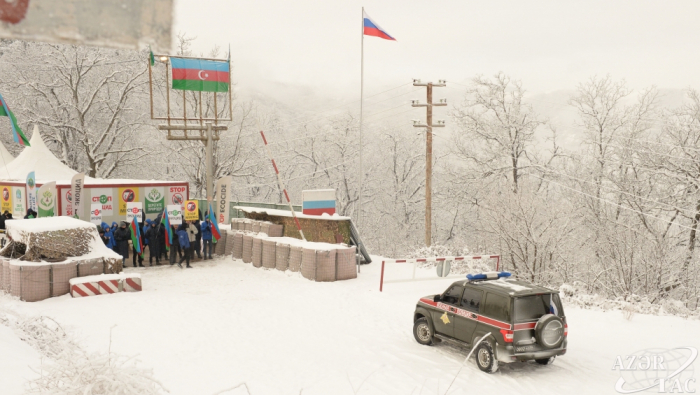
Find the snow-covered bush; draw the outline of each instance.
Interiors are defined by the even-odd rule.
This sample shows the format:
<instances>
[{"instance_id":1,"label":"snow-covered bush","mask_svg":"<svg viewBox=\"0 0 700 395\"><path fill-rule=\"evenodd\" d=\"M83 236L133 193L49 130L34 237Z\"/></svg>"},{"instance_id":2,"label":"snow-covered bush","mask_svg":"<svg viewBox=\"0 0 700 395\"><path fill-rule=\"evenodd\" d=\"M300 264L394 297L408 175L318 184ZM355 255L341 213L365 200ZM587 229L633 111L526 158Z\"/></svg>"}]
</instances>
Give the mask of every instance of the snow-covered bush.
<instances>
[{"instance_id":1,"label":"snow-covered bush","mask_svg":"<svg viewBox=\"0 0 700 395\"><path fill-rule=\"evenodd\" d=\"M152 370L138 367L136 359L114 354L110 349L106 352L88 353L81 348L70 333L66 332L58 322L46 316L26 317L7 309L0 304L0 325L5 325L13 329L20 339L26 342L47 358L36 371L39 377L30 381L27 386L27 393L71 395L107 394L114 395L141 394L157 394L168 391L154 378ZM13 299L8 295L0 293L0 298Z\"/></svg>"}]
</instances>

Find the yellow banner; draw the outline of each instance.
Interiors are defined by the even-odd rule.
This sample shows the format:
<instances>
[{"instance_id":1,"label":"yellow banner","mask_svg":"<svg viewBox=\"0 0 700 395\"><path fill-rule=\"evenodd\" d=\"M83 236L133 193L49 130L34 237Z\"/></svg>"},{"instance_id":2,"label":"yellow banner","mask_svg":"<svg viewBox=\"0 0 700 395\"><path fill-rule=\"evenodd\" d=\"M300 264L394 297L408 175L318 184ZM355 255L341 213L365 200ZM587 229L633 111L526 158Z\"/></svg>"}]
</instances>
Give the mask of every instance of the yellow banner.
<instances>
[{"instance_id":1,"label":"yellow banner","mask_svg":"<svg viewBox=\"0 0 700 395\"><path fill-rule=\"evenodd\" d=\"M0 200L0 210L3 214L6 211L13 214L12 199L12 188L9 186L1 186L2 196Z\"/></svg>"},{"instance_id":2,"label":"yellow banner","mask_svg":"<svg viewBox=\"0 0 700 395\"><path fill-rule=\"evenodd\" d=\"M195 220L199 220L198 205L200 203L196 200L188 200L186 202L185 200L184 210L185 221Z\"/></svg>"},{"instance_id":3,"label":"yellow banner","mask_svg":"<svg viewBox=\"0 0 700 395\"><path fill-rule=\"evenodd\" d=\"M139 187L125 187L118 189L119 197L119 216L126 216L126 207L127 203L139 202ZM141 219L139 217L139 222Z\"/></svg>"}]
</instances>

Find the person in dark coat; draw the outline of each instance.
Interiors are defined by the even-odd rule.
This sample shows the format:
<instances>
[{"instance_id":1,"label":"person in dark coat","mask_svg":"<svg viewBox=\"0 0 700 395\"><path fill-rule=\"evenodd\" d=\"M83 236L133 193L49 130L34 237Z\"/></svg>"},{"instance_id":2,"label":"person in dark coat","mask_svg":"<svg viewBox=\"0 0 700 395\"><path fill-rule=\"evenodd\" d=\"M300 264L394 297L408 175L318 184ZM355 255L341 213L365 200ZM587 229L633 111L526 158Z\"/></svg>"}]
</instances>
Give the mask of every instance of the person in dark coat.
<instances>
[{"instance_id":1,"label":"person in dark coat","mask_svg":"<svg viewBox=\"0 0 700 395\"><path fill-rule=\"evenodd\" d=\"M146 236L149 240L149 266L153 266L153 258L155 257L156 261L156 265L160 265L160 248L162 236L160 230L155 221L150 221L150 225L146 231Z\"/></svg>"},{"instance_id":2,"label":"person in dark coat","mask_svg":"<svg viewBox=\"0 0 700 395\"><path fill-rule=\"evenodd\" d=\"M128 229L126 221L122 221L114 236L116 243L115 251L122 256L124 266L125 260L129 258L129 241L131 237L129 227Z\"/></svg>"},{"instance_id":3,"label":"person in dark coat","mask_svg":"<svg viewBox=\"0 0 700 395\"><path fill-rule=\"evenodd\" d=\"M8 214L9 214L8 211L4 211L6 212L1 216L0 217L0 229L2 230L6 229L5 221L7 213Z\"/></svg>"},{"instance_id":4,"label":"person in dark coat","mask_svg":"<svg viewBox=\"0 0 700 395\"><path fill-rule=\"evenodd\" d=\"M201 225L199 220L195 220L197 221L191 221L194 223L194 227L198 230L197 231L193 248L193 251L196 252L197 257L198 257L201 261L202 257L201 253L202 245L201 239L202 241ZM191 258L194 259L194 254L192 254Z\"/></svg>"},{"instance_id":5,"label":"person in dark coat","mask_svg":"<svg viewBox=\"0 0 700 395\"><path fill-rule=\"evenodd\" d=\"M203 242L203 250L204 260L209 259L212 259L212 232L211 223L209 218L205 218L205 221L201 223L201 235ZM208 259L207 257L207 250L208 252Z\"/></svg>"},{"instance_id":6,"label":"person in dark coat","mask_svg":"<svg viewBox=\"0 0 700 395\"><path fill-rule=\"evenodd\" d=\"M37 218L38 213L37 215L36 211L35 211L31 209L27 209L27 213L24 218L24 219L28 219Z\"/></svg>"},{"instance_id":7,"label":"person in dark coat","mask_svg":"<svg viewBox=\"0 0 700 395\"><path fill-rule=\"evenodd\" d=\"M167 236L165 227L162 222L164 213L160 212L154 221L158 230L159 236L159 258L168 259L166 238Z\"/></svg>"},{"instance_id":8,"label":"person in dark coat","mask_svg":"<svg viewBox=\"0 0 700 395\"><path fill-rule=\"evenodd\" d=\"M177 234L177 230L175 226L171 225L171 229L173 237L170 254L170 265L176 264L178 257L182 259L182 250L179 244L178 236Z\"/></svg>"},{"instance_id":9,"label":"person in dark coat","mask_svg":"<svg viewBox=\"0 0 700 395\"><path fill-rule=\"evenodd\" d=\"M99 227L98 228L98 232L102 241L103 241L104 245L107 246L109 242L109 238L105 236L105 232L103 228Z\"/></svg>"},{"instance_id":10,"label":"person in dark coat","mask_svg":"<svg viewBox=\"0 0 700 395\"><path fill-rule=\"evenodd\" d=\"M178 235L179 237L184 233L188 240L189 247L184 248L185 252L185 256L178 261L178 266L182 267L181 263L186 260L187 262L187 268L191 268L190 261L193 255L193 246L196 240L196 236L198 233L196 226L192 223L184 222L178 229ZM199 222L197 221L190 221L193 222Z\"/></svg>"},{"instance_id":11,"label":"person in dark coat","mask_svg":"<svg viewBox=\"0 0 700 395\"><path fill-rule=\"evenodd\" d=\"M143 264L143 255L144 251L142 251L140 255L137 251L136 252L135 246L132 245L132 249L133 253L132 262L133 266L136 267L136 263L138 259L138 266L140 267L144 267ZM140 234L143 242L144 232L144 222L139 221L138 225ZM145 214L142 210L142 218L145 222ZM145 250L145 245L144 248Z\"/></svg>"}]
</instances>

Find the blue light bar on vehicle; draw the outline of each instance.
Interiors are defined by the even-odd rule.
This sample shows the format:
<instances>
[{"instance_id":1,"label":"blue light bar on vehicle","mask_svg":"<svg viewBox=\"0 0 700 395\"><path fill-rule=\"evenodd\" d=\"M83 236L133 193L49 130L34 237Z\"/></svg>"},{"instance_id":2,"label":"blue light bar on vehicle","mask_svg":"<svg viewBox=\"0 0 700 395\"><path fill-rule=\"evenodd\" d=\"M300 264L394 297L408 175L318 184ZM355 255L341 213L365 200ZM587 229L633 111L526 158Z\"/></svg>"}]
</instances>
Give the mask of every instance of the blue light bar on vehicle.
<instances>
[{"instance_id":1,"label":"blue light bar on vehicle","mask_svg":"<svg viewBox=\"0 0 700 395\"><path fill-rule=\"evenodd\" d=\"M491 280L501 278L506 278L511 276L511 273L507 272L488 272L484 273L474 274L469 274L466 276L469 281L482 280Z\"/></svg>"}]
</instances>

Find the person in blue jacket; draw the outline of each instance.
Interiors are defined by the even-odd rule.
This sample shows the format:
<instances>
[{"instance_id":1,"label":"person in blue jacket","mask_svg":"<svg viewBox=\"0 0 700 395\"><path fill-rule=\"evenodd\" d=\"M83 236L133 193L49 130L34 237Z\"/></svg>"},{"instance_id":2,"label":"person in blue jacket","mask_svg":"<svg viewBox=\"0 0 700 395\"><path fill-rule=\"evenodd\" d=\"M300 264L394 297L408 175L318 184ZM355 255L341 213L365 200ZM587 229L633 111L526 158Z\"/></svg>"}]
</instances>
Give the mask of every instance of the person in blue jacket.
<instances>
[{"instance_id":1,"label":"person in blue jacket","mask_svg":"<svg viewBox=\"0 0 700 395\"><path fill-rule=\"evenodd\" d=\"M103 222L102 222L101 226L104 231L104 235L107 240L106 247L112 249L116 246L116 243L114 239L114 235L112 230L107 223Z\"/></svg>"},{"instance_id":2,"label":"person in blue jacket","mask_svg":"<svg viewBox=\"0 0 700 395\"><path fill-rule=\"evenodd\" d=\"M212 233L210 220L207 216L204 222L201 223L201 232L203 243L203 250L204 260L212 259ZM208 251L208 259L207 256L207 249Z\"/></svg>"}]
</instances>

